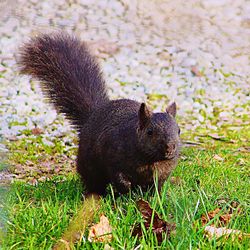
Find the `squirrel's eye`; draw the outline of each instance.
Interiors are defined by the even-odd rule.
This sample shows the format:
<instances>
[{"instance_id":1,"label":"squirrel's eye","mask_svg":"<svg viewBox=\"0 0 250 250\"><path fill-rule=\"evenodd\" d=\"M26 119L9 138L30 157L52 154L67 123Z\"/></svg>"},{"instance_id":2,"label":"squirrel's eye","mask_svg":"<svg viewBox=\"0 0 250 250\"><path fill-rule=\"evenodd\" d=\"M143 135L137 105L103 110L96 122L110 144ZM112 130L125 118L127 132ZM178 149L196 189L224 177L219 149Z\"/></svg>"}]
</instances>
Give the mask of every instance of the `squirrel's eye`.
<instances>
[{"instance_id":1,"label":"squirrel's eye","mask_svg":"<svg viewBox=\"0 0 250 250\"><path fill-rule=\"evenodd\" d=\"M153 129L151 128L150 127L147 131L147 135L152 136L153 134Z\"/></svg>"}]
</instances>

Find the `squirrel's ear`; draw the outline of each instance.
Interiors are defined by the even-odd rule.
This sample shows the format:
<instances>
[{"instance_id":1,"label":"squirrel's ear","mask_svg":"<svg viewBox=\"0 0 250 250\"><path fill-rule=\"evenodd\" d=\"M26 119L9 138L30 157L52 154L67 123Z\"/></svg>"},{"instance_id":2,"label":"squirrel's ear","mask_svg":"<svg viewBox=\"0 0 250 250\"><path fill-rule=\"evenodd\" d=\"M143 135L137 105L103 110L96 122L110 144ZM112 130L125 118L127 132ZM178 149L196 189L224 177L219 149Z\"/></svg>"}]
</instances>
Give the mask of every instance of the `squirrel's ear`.
<instances>
[{"instance_id":1,"label":"squirrel's ear","mask_svg":"<svg viewBox=\"0 0 250 250\"><path fill-rule=\"evenodd\" d=\"M176 103L174 102L172 103L166 108L166 112L167 112L173 116L174 118L176 116L177 108Z\"/></svg>"},{"instance_id":2,"label":"squirrel's ear","mask_svg":"<svg viewBox=\"0 0 250 250\"><path fill-rule=\"evenodd\" d=\"M142 103L139 110L138 114L139 118L139 125L140 129L143 129L150 119L151 115L151 113L147 107L145 103Z\"/></svg>"}]
</instances>

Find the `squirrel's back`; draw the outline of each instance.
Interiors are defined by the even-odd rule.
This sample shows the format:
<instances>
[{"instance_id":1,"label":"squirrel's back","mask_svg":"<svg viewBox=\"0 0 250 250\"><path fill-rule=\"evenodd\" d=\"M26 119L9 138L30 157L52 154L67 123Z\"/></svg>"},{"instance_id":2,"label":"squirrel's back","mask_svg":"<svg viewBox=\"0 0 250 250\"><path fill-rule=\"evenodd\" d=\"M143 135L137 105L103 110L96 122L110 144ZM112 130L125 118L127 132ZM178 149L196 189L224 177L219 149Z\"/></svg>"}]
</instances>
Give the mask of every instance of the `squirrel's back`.
<instances>
[{"instance_id":1,"label":"squirrel's back","mask_svg":"<svg viewBox=\"0 0 250 250\"><path fill-rule=\"evenodd\" d=\"M47 34L41 35L32 39L21 47L20 52L20 57L17 63L20 65L22 74L28 74L41 81L42 85L42 89L45 94L60 112L65 114L68 119L78 128L82 127L92 113L96 108L105 104L109 101L104 80L102 74L94 56L92 56L86 44L75 37L64 33Z\"/></svg>"}]
</instances>

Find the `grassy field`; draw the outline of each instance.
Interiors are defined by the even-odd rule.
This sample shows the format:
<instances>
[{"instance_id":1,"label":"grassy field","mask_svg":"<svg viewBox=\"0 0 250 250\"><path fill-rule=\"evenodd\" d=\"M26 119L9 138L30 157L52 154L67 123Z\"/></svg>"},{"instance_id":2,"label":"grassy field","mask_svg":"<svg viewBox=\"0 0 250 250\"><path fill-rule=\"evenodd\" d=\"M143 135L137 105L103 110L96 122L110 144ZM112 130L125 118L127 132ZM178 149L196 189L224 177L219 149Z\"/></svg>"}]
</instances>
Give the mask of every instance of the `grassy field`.
<instances>
[{"instance_id":1,"label":"grassy field","mask_svg":"<svg viewBox=\"0 0 250 250\"><path fill-rule=\"evenodd\" d=\"M112 227L113 240L107 244L115 249L249 249L250 241L249 237L240 238L231 236L227 239L223 238L208 240L204 233L205 225L202 225L201 216L219 207L222 208L221 213L226 213L231 206L233 215L226 228L239 230L243 233L250 233L250 192L249 181L250 173L249 146L250 131L248 126L237 131L228 129L223 131L223 136L209 136L206 131L197 131L191 137L187 132L181 136L184 140L200 142L196 146L183 148L179 164L172 176L177 178L169 179L165 184L161 194L156 192L142 193L139 189L126 195L114 198L113 191L110 186L108 194L101 202L101 208L95 216L94 222L98 221L100 214L104 213L108 218ZM16 181L12 184L8 199L8 204L6 208L8 212L7 234L3 243L3 249L50 249L61 236L79 207L82 199L82 187L77 175L71 173L64 175L51 175L49 179L32 185L22 181ZM142 223L142 217L136 205L136 201L141 198L148 201L153 209L166 221L176 223L176 231L169 239L165 237L162 243L158 243L155 236L150 229L145 231L140 239L132 235L133 226L138 223ZM22 141L18 141L9 146L11 150L17 153L12 155L11 162L18 164L25 161L38 162L33 153L29 154ZM75 249L104 249L104 243L91 243L87 241L88 229L83 240L75 245ZM48 156L52 153L55 157L63 153L62 147L57 143L53 146L42 148L41 143L37 151L42 152ZM209 223L219 227L219 214ZM232 208L232 204L237 204L237 208ZM34 140L40 140L38 135ZM71 155L74 149L67 154ZM52 162L56 166L56 161Z\"/></svg>"}]
</instances>

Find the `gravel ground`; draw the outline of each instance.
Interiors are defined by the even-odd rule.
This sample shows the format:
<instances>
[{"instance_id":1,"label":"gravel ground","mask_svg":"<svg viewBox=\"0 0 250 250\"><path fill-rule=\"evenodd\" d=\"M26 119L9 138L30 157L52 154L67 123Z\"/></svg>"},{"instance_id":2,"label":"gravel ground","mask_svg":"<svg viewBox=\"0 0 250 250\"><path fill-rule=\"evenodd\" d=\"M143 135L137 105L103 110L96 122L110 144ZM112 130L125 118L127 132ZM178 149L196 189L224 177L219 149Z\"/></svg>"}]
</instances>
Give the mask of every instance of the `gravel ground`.
<instances>
[{"instance_id":1,"label":"gravel ground","mask_svg":"<svg viewBox=\"0 0 250 250\"><path fill-rule=\"evenodd\" d=\"M245 118L249 116L250 90L249 86L250 78L250 1L245 0L213 0L167 1L105 0L99 1L79 0L55 1L21 0L2 0L0 6L0 138L11 140L25 136L21 132L26 129L32 129L36 126L45 130L44 138L49 144L55 135L69 134L69 126L61 119L55 124L56 112L42 100L39 87L27 77L19 77L15 61L19 45L31 36L40 32L62 29L76 34L84 40L88 41L99 58L107 81L112 98L125 97L147 101L156 110L162 110L170 100L174 100L178 103L181 126L185 129L195 129L198 125L210 129L216 129L224 124L233 124L240 125ZM0 152L6 151L5 145L0 145Z\"/></svg>"}]
</instances>

